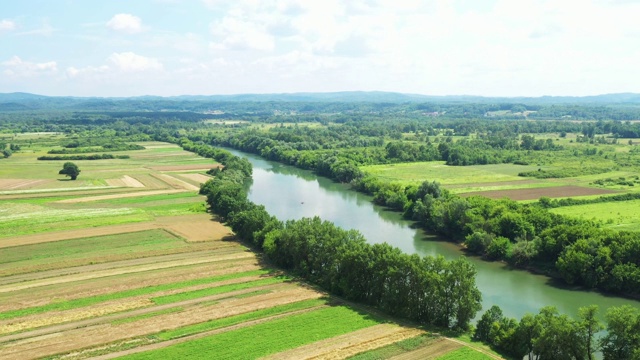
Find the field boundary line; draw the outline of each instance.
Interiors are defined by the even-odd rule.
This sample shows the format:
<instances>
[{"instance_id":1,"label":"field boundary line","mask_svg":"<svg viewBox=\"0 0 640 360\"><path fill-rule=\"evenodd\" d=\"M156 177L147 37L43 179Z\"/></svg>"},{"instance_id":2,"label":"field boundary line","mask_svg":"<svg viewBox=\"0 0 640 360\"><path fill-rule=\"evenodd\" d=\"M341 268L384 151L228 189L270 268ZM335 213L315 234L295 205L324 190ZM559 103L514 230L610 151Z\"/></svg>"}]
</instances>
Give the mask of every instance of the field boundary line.
<instances>
[{"instance_id":1,"label":"field boundary line","mask_svg":"<svg viewBox=\"0 0 640 360\"><path fill-rule=\"evenodd\" d=\"M283 313L264 318L249 321L234 325L208 331L171 340L155 343L127 350L89 358L91 360L106 360L142 352L164 348L177 344L195 340L206 337L216 335L222 333L256 325L274 320L288 316L296 315L321 309L322 308L329 307L331 305L320 305L314 307Z\"/></svg>"},{"instance_id":2,"label":"field boundary line","mask_svg":"<svg viewBox=\"0 0 640 360\"><path fill-rule=\"evenodd\" d=\"M184 260L174 260L166 262L146 264L121 268L107 269L89 273L82 273L66 275L62 277L49 278L36 280L14 284L8 284L0 287L0 293L4 293L32 288L87 280L149 271L192 265L214 262L218 261L233 260L252 257L254 254L244 252L230 254L217 258L202 257L191 259L183 263Z\"/></svg>"},{"instance_id":3,"label":"field boundary line","mask_svg":"<svg viewBox=\"0 0 640 360\"><path fill-rule=\"evenodd\" d=\"M222 246L217 248L194 251L186 251L154 256L141 257L137 258L112 261L108 262L55 269L33 272L28 272L0 277L0 286L29 281L76 274L82 272L92 272L100 270L104 270L129 267L131 266L142 265L153 263L162 263L170 261L179 260L193 256L197 257L210 256L224 251L229 252L243 252L244 250L236 248L232 246Z\"/></svg>"},{"instance_id":4,"label":"field boundary line","mask_svg":"<svg viewBox=\"0 0 640 360\"><path fill-rule=\"evenodd\" d=\"M138 197L153 195L170 194L188 191L190 191L185 189L166 189L164 190L148 190L150 191L138 190L134 192L119 194L115 194L101 195L85 197L69 199L61 200L54 202L57 203L80 203L96 201L105 200L125 198Z\"/></svg>"},{"instance_id":5,"label":"field boundary line","mask_svg":"<svg viewBox=\"0 0 640 360\"><path fill-rule=\"evenodd\" d=\"M0 336L0 344L10 342L26 339L33 338L70 330L108 323L113 321L163 310L176 307L196 306L202 303L228 298L253 292L257 290L269 290L287 286L290 284L282 283L266 285L219 294L167 304L150 306L144 308L131 310L126 312L113 314L76 321L63 324L58 324L18 333Z\"/></svg>"}]
</instances>

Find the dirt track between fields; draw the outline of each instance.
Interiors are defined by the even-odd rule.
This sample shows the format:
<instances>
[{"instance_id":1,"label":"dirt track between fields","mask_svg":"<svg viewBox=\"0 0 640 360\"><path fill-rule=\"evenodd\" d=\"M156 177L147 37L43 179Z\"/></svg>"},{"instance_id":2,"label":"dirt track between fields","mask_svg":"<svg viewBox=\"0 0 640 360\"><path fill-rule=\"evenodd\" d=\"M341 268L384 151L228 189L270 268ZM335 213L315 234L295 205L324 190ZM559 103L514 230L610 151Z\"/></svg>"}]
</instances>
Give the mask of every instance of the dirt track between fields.
<instances>
[{"instance_id":1,"label":"dirt track between fields","mask_svg":"<svg viewBox=\"0 0 640 360\"><path fill-rule=\"evenodd\" d=\"M102 195L86 197L68 199L57 201L57 203L80 203L105 200L126 198L148 196L154 195L171 194L187 191L181 188L179 189L159 190L143 191L139 191L120 194ZM199 190L197 189L186 189L189 190Z\"/></svg>"}]
</instances>

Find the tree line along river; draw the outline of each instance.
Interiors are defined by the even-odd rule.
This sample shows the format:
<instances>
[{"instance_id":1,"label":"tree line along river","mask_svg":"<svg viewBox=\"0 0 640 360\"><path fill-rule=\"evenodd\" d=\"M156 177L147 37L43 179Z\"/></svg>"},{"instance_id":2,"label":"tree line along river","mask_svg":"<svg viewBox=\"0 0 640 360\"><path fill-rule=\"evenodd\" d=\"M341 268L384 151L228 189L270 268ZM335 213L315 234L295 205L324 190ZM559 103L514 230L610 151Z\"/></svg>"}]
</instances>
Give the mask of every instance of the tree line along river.
<instances>
[{"instance_id":1,"label":"tree line along river","mask_svg":"<svg viewBox=\"0 0 640 360\"><path fill-rule=\"evenodd\" d=\"M400 213L394 212L373 204L369 196L350 190L348 185L340 184L301 169L265 160L258 156L231 149L226 149L236 155L247 158L253 165L253 180L249 188L249 199L257 204L264 205L267 211L281 220L297 219L316 216L332 222L345 229L355 229L361 232L371 244L386 242L407 253L432 256L441 255L448 259L464 256L458 245L440 240L412 226L412 222L403 219ZM547 305L556 306L560 312L576 317L579 307L595 304L599 306L602 314L611 306L631 305L640 308L640 301L603 295L598 292L568 289L556 284L551 278L519 270L513 270L501 263L484 261L474 257L467 257L477 268L476 284L483 297L483 311L494 305L501 306L505 316L520 318L526 313L537 314L540 308Z\"/></svg>"}]
</instances>

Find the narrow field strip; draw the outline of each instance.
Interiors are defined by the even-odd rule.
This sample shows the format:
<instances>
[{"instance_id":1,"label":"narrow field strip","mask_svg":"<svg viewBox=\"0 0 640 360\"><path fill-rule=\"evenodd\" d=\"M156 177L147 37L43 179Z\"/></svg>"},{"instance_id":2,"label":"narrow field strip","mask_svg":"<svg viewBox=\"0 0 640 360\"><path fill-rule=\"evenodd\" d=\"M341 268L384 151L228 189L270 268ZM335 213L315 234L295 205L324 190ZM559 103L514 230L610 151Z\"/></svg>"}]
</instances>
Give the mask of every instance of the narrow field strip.
<instances>
[{"instance_id":1,"label":"narrow field strip","mask_svg":"<svg viewBox=\"0 0 640 360\"><path fill-rule=\"evenodd\" d=\"M173 304L154 306L113 314L107 314L103 316L64 322L56 325L43 327L17 333L8 333L9 335L0 336L0 343L13 342L20 340L31 339L30 341L35 341L39 339L45 339L46 335L103 324L109 324L116 325L122 320L122 324L127 323L131 317L144 316L148 314L167 310L168 309L181 308L183 309L212 301L217 301L227 298L240 298L256 290L253 289L245 289L198 299L189 300ZM288 284L276 284L259 287L263 291L267 291L271 292L283 286L288 286ZM136 320L141 320L142 318Z\"/></svg>"},{"instance_id":2,"label":"narrow field strip","mask_svg":"<svg viewBox=\"0 0 640 360\"><path fill-rule=\"evenodd\" d=\"M452 341L446 338L441 338L424 347L402 354L392 357L393 360L405 360L436 359L443 355L451 352L463 347L463 345ZM467 359L467 358L461 356L460 360ZM472 354L476 351L471 350Z\"/></svg>"},{"instance_id":3,"label":"narrow field strip","mask_svg":"<svg viewBox=\"0 0 640 360\"><path fill-rule=\"evenodd\" d=\"M213 306L203 307L194 307L183 312L167 314L141 320L131 323L126 323L118 325L102 324L62 332L59 337L54 334L45 335L40 338L9 343L0 348L0 356L24 359L31 359L66 353L82 348L89 348L126 340L133 338L157 333L163 330L169 330L208 320L227 317L259 309L295 302L321 296L317 292L289 285L287 291L275 292L255 297L238 299L231 298ZM212 299L198 299L194 301L203 301ZM220 329L224 332L228 329Z\"/></svg>"},{"instance_id":4,"label":"narrow field strip","mask_svg":"<svg viewBox=\"0 0 640 360\"><path fill-rule=\"evenodd\" d=\"M195 285L214 283L226 280L239 278L256 275L265 275L270 271L264 270L258 270L249 272L235 273L192 280L183 282L153 286L107 294L87 298L83 298L66 301L35 307L3 312L0 315L0 320L16 318L17 317L42 313L50 311L58 311L84 307L110 300L114 300L141 295L151 294L156 292L183 288Z\"/></svg>"},{"instance_id":5,"label":"narrow field strip","mask_svg":"<svg viewBox=\"0 0 640 360\"><path fill-rule=\"evenodd\" d=\"M430 359L443 360L487 360L500 359L497 357L493 357L483 353L474 350L466 346L462 346L454 350L440 355L436 357L418 358L420 357L406 358L406 360ZM400 360L405 360L404 358Z\"/></svg>"},{"instance_id":6,"label":"narrow field strip","mask_svg":"<svg viewBox=\"0 0 640 360\"><path fill-rule=\"evenodd\" d=\"M166 182L175 187L180 187L186 190L190 190L199 191L200 187L193 184L189 182L182 180L171 175L165 174L161 174L158 176L161 176Z\"/></svg>"},{"instance_id":7,"label":"narrow field strip","mask_svg":"<svg viewBox=\"0 0 640 360\"><path fill-rule=\"evenodd\" d=\"M136 273L119 275L104 278L75 282L73 286L65 285L55 285L38 288L37 294L34 298L34 290L28 289L6 293L0 293L0 313L9 311L48 305L56 302L69 301L150 287L179 283L184 283L212 277L260 270L264 270L253 257L240 260L228 260L209 263L182 266ZM192 290L210 286L206 283L197 285L186 285ZM181 291L180 289L171 290L163 290L169 292L161 294L169 294Z\"/></svg>"},{"instance_id":8,"label":"narrow field strip","mask_svg":"<svg viewBox=\"0 0 640 360\"><path fill-rule=\"evenodd\" d=\"M205 359L211 359L211 354L215 354L216 359L237 359L244 358L248 359L261 357L304 345L313 342L336 336L378 324L380 322L369 315L363 314L342 306L335 306L301 314L289 316L260 324L191 341L152 351L145 352L123 357L123 359L156 359L160 358Z\"/></svg>"},{"instance_id":9,"label":"narrow field strip","mask_svg":"<svg viewBox=\"0 0 640 360\"><path fill-rule=\"evenodd\" d=\"M286 277L272 277L263 279L245 282L237 284L231 284L191 291L151 298L152 302L157 305L162 305L209 296L233 291L246 289L265 285L269 285L289 281L290 279Z\"/></svg>"},{"instance_id":10,"label":"narrow field strip","mask_svg":"<svg viewBox=\"0 0 640 360\"><path fill-rule=\"evenodd\" d=\"M111 261L97 264L68 267L51 270L23 273L15 275L0 277L0 285L4 285L42 279L58 277L82 273L88 273L97 271L157 263L164 263L201 257L218 255L233 252L244 252L245 250L232 244L220 243L219 246L194 251L194 249L187 248L179 250L186 250L183 252L175 252L170 254L142 257L137 257L133 259Z\"/></svg>"},{"instance_id":11,"label":"narrow field strip","mask_svg":"<svg viewBox=\"0 0 640 360\"><path fill-rule=\"evenodd\" d=\"M98 202L103 203L117 205L123 205L140 204L158 201L167 200L174 200L186 198L203 198L203 196L196 193L190 192L175 192L172 193L153 195L130 197L126 197L110 199L103 200Z\"/></svg>"},{"instance_id":12,"label":"narrow field strip","mask_svg":"<svg viewBox=\"0 0 640 360\"><path fill-rule=\"evenodd\" d=\"M380 324L339 336L323 340L309 344L290 350L278 353L262 358L272 360L278 359L285 360L314 359L342 359L369 350L377 348L409 338L423 334L425 331L418 329L406 328L393 324Z\"/></svg>"},{"instance_id":13,"label":"narrow field strip","mask_svg":"<svg viewBox=\"0 0 640 360\"><path fill-rule=\"evenodd\" d=\"M162 194L170 194L188 191L183 189L170 189L168 190L162 190L140 191L132 192L121 194L102 195L61 200L57 203L79 203L96 201L125 198L134 197L155 195Z\"/></svg>"},{"instance_id":14,"label":"narrow field strip","mask_svg":"<svg viewBox=\"0 0 640 360\"><path fill-rule=\"evenodd\" d=\"M110 235L156 229L162 227L154 222L141 222L134 224L124 224L74 230L70 230L50 232L39 234L28 235L0 238L0 248L11 247L49 242L61 241L96 236Z\"/></svg>"},{"instance_id":15,"label":"narrow field strip","mask_svg":"<svg viewBox=\"0 0 640 360\"><path fill-rule=\"evenodd\" d=\"M67 283L104 277L162 269L180 266L206 263L218 261L230 260L234 260L253 257L253 254L247 252L233 253L225 256L221 256L214 258L208 255L201 256L172 261L155 263L128 267L95 271L44 279L36 280L15 284L0 286L0 293L2 293L50 285Z\"/></svg>"},{"instance_id":16,"label":"narrow field strip","mask_svg":"<svg viewBox=\"0 0 640 360\"><path fill-rule=\"evenodd\" d=\"M9 320L0 321L0 334L9 334L15 332L74 321L103 316L129 310L155 306L158 305L145 295L139 295L122 299L108 300L87 306L57 311L52 311L41 314L37 314ZM236 278L218 282L214 286L223 287L225 291L220 290L203 298L209 298L215 295L228 293L239 290L247 289L249 287L244 286L237 288L228 285L235 285L260 280L260 276L252 276L248 277ZM192 291L201 289L208 285L201 285L184 289L174 290L170 290L158 293L157 296L172 295L176 294L182 291ZM185 297L187 298L175 298L176 301L165 303L177 307L176 302L182 303L186 301L193 300L200 302L199 298ZM280 280L274 284L283 283ZM270 284L262 284L263 287Z\"/></svg>"}]
</instances>

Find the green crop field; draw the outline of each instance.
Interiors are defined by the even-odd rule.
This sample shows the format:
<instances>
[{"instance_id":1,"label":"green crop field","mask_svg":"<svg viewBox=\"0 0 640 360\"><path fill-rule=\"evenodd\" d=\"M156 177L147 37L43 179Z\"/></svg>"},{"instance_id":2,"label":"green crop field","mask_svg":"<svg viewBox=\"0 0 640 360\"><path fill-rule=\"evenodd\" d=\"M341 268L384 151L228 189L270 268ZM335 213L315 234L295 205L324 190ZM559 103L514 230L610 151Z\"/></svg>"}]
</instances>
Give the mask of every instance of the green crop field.
<instances>
[{"instance_id":1,"label":"green crop field","mask_svg":"<svg viewBox=\"0 0 640 360\"><path fill-rule=\"evenodd\" d=\"M462 347L449 353L448 353L437 358L436 360L490 360L494 359L494 358L474 350L468 347Z\"/></svg>"},{"instance_id":2,"label":"green crop field","mask_svg":"<svg viewBox=\"0 0 640 360\"><path fill-rule=\"evenodd\" d=\"M343 306L336 306L306 313L295 315L240 329L219 334L153 351L145 352L124 357L124 359L146 359L169 358L209 359L214 353L216 359L254 359L264 356L343 334L380 323L380 321L366 314L358 312Z\"/></svg>"},{"instance_id":3,"label":"green crop field","mask_svg":"<svg viewBox=\"0 0 640 360\"><path fill-rule=\"evenodd\" d=\"M640 200L633 200L631 201L609 202L561 207L550 210L557 214L595 220L603 222L606 226L617 230L636 231L640 231Z\"/></svg>"}]
</instances>

